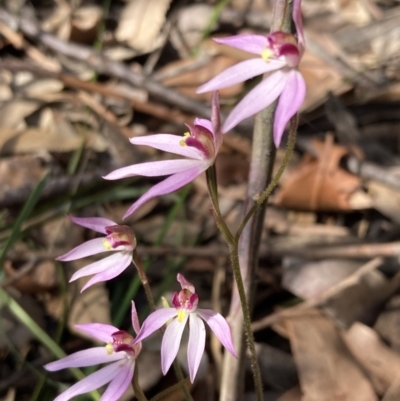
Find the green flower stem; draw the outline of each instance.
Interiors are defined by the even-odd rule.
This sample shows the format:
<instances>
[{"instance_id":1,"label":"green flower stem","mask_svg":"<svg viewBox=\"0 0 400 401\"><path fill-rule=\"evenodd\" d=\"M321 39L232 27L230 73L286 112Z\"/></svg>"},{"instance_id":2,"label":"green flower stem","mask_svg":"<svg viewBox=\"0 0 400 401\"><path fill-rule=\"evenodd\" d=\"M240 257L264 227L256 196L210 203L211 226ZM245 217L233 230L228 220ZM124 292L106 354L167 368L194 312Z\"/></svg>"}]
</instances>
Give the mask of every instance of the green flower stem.
<instances>
[{"instance_id":1,"label":"green flower stem","mask_svg":"<svg viewBox=\"0 0 400 401\"><path fill-rule=\"evenodd\" d=\"M132 381L132 384L136 398L140 401L148 401L148 400L141 388L139 384L139 380L138 379L139 375L138 368L138 363L136 363L136 364Z\"/></svg>"},{"instance_id":2,"label":"green flower stem","mask_svg":"<svg viewBox=\"0 0 400 401\"><path fill-rule=\"evenodd\" d=\"M284 158L279 168L277 173L264 191L256 201L252 208L248 212L241 223L235 235L235 240L238 241L246 225L252 216L255 212L263 203L269 196L278 183L281 177L289 162L295 146L296 140L298 118L294 117L290 123L290 127L288 143Z\"/></svg>"},{"instance_id":3,"label":"green flower stem","mask_svg":"<svg viewBox=\"0 0 400 401\"><path fill-rule=\"evenodd\" d=\"M154 397L149 400L152 401L159 401L168 396L173 392L179 389L179 387L184 386L186 387L189 383L189 378L184 379L184 380L179 382L174 385L171 386L154 396Z\"/></svg>"}]
</instances>

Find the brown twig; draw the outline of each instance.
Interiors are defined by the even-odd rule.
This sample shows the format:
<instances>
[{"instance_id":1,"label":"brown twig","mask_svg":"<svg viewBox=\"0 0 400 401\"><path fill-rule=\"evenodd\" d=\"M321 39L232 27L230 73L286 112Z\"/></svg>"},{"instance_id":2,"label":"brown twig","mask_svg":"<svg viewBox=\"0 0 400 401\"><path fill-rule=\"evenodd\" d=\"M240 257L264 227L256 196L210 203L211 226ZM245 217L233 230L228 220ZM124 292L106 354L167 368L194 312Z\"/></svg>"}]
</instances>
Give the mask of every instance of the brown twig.
<instances>
[{"instance_id":1,"label":"brown twig","mask_svg":"<svg viewBox=\"0 0 400 401\"><path fill-rule=\"evenodd\" d=\"M367 273L372 271L379 267L382 263L382 258L375 258L361 267L352 274L340 282L331 287L322 293L311 299L305 301L289 309L286 309L278 312L252 323L252 327L253 331L260 330L269 326L284 318L295 317L302 313L306 310L321 305L338 293L344 289L358 282L361 277Z\"/></svg>"},{"instance_id":2,"label":"brown twig","mask_svg":"<svg viewBox=\"0 0 400 401\"><path fill-rule=\"evenodd\" d=\"M135 86L146 89L151 95L159 98L167 103L192 113L200 117L210 118L210 109L202 104L158 83L147 77L130 69L129 67L122 63L111 60L100 53L89 47L69 42L64 41L51 34L41 31L38 25L31 18L17 17L11 14L4 9L0 9L0 21L14 29L20 29L23 33L31 38L40 42L47 47L68 57L82 61L99 73L116 77L128 82Z\"/></svg>"}]
</instances>

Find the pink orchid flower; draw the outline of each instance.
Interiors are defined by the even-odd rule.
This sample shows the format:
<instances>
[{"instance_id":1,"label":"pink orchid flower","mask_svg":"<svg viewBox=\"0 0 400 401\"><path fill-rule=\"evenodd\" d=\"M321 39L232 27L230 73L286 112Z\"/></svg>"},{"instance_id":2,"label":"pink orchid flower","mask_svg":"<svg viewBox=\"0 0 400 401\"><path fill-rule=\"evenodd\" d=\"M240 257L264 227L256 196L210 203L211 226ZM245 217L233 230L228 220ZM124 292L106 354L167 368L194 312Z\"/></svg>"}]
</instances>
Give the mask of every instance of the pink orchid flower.
<instances>
[{"instance_id":1,"label":"pink orchid flower","mask_svg":"<svg viewBox=\"0 0 400 401\"><path fill-rule=\"evenodd\" d=\"M146 145L164 151L173 153L187 157L187 159L179 159L140 163L113 171L104 178L108 180L114 180L139 175L149 177L171 175L168 178L155 185L137 200L128 210L125 214L124 219L135 211L143 204L154 197L170 193L182 187L192 181L210 167L214 162L222 142L222 136L220 128L220 115L218 93L215 91L212 102L212 110L211 121L203 119L196 118L193 125L188 125L189 131L182 137L176 135L166 134L160 134L131 138L130 143L137 145Z\"/></svg>"},{"instance_id":2,"label":"pink orchid flower","mask_svg":"<svg viewBox=\"0 0 400 401\"><path fill-rule=\"evenodd\" d=\"M109 280L117 276L129 266L132 260L132 252L136 245L136 239L134 234L129 226L119 225L111 220L104 218L78 218L69 216L70 220L75 223L106 235L105 237L97 238L88 241L82 244L56 259L60 261L69 261L78 259L103 252L114 252L114 254L96 262L92 263L76 272L70 279L71 282L85 276L94 275L82 288L81 292L96 283Z\"/></svg>"},{"instance_id":3,"label":"pink orchid flower","mask_svg":"<svg viewBox=\"0 0 400 401\"><path fill-rule=\"evenodd\" d=\"M161 347L161 363L164 376L169 369L178 352L179 347L184 329L188 320L190 327L188 349L188 362L190 378L191 382L193 382L199 367L200 362L205 348L205 327L202 319L207 323L225 348L236 357L231 334L230 328L226 320L218 313L212 310L197 308L198 302L198 296L195 292L195 287L179 273L176 278L181 285L182 289L179 293L175 292L172 300L173 308L164 308L156 311L149 315L143 323L142 328L135 341L141 341L160 328L171 319L173 319L168 325L164 334Z\"/></svg>"},{"instance_id":4,"label":"pink orchid flower","mask_svg":"<svg viewBox=\"0 0 400 401\"><path fill-rule=\"evenodd\" d=\"M132 380L134 372L136 359L141 350L142 344L136 341L133 336L110 325L94 323L93 324L75 325L78 329L103 342L108 344L104 347L96 347L74 353L59 360L45 365L44 368L49 371L56 371L67 368L71 368L86 367L99 364L110 363L96 372L91 374L74 385L59 395L54 401L67 401L78 395L90 392L101 387L110 382L100 401L118 401L130 384ZM132 325L137 334L140 330L140 326L134 302L132 302Z\"/></svg>"},{"instance_id":5,"label":"pink orchid flower","mask_svg":"<svg viewBox=\"0 0 400 401\"><path fill-rule=\"evenodd\" d=\"M229 114L222 128L223 133L228 132L243 120L257 113L267 107L279 98L275 114L273 131L275 146L279 147L286 124L299 110L305 98L306 87L304 79L298 69L298 65L304 52L304 38L301 13L301 0L294 0L293 9L293 18L297 32L297 40L293 35L279 31L274 32L267 36L246 34L219 39L213 39L218 43L226 45L259 55L261 57L241 62L229 68L218 75L205 84L198 88L197 92L202 93L225 88L254 77L269 72L269 76L263 80L244 97Z\"/></svg>"}]
</instances>

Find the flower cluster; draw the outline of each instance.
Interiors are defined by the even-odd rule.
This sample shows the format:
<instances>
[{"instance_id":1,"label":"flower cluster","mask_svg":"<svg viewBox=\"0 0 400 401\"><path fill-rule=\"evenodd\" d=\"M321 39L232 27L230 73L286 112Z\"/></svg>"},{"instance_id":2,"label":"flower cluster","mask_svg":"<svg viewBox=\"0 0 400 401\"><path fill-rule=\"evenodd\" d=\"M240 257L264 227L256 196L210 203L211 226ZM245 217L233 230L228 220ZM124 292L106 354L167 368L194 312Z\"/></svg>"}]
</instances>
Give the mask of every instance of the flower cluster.
<instances>
[{"instance_id":1,"label":"flower cluster","mask_svg":"<svg viewBox=\"0 0 400 401\"><path fill-rule=\"evenodd\" d=\"M132 214L143 204L154 197L170 193L184 186L213 166L222 143L223 135L245 119L278 100L273 125L275 145L279 146L286 124L298 111L304 99L305 93L304 79L297 69L304 51L304 39L300 7L301 0L293 0L293 18L298 36L279 31L266 35L242 35L215 40L220 43L256 54L261 57L242 62L226 70L199 88L198 92L213 91L211 120L196 118L183 137L164 133L132 138L131 143L135 145L144 145L185 157L176 159L142 163L118 169L103 178L113 180L134 176L169 176L152 187L125 212L124 218ZM137 337L110 325L94 323L76 326L79 330L106 344L102 347L96 347L74 353L59 360L45 365L46 370L53 371L68 368L84 367L108 363L104 367L72 386L57 397L54 401L67 401L76 396L109 384L101 398L102 401L118 401L133 380L136 361L142 347L142 340L166 325L161 347L161 370L166 374L177 355L185 327L189 326L188 359L190 381L194 382L205 348L206 334L205 321L227 351L236 357L229 325L223 316L212 310L198 308L199 298L192 283L178 273L177 279L182 289L173 295L172 306L157 310L148 316L140 327L135 305L132 301L132 327ZM56 259L60 261L70 261L105 252L112 252L109 256L88 265L74 273L70 281L93 275L83 287L82 291L94 284L114 278L130 266L131 262L137 262L135 235L131 228L108 219L99 217L87 218L69 217L72 222L104 235L85 242ZM270 74L243 98L231 112L221 128L219 100L217 90L265 73Z\"/></svg>"}]
</instances>

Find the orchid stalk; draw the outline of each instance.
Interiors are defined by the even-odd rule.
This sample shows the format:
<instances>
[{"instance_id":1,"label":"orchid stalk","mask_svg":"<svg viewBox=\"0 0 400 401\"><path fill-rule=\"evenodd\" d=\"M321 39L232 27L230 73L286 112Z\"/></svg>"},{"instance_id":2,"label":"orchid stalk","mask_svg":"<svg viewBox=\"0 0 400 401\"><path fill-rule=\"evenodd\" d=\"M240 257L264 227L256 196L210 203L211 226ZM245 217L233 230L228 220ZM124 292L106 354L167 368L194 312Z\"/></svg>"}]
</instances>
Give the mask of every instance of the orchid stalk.
<instances>
[{"instance_id":1,"label":"orchid stalk","mask_svg":"<svg viewBox=\"0 0 400 401\"><path fill-rule=\"evenodd\" d=\"M182 187L192 181L213 165L222 142L222 135L220 125L220 116L218 92L215 92L212 101L212 108L211 121L197 118L194 121L193 125L188 125L189 132L185 133L183 138L176 135L166 134L158 134L132 138L130 140L131 144L149 146L160 150L177 154L186 157L186 159L167 160L141 163L126 167L121 168L112 172L103 178L110 180L115 180L138 175L150 177L171 175L169 177L152 187L133 204L124 215L125 218L132 214L143 204L154 197L170 193Z\"/></svg>"},{"instance_id":2,"label":"orchid stalk","mask_svg":"<svg viewBox=\"0 0 400 401\"><path fill-rule=\"evenodd\" d=\"M292 17L296 27L297 38L292 34L280 31L273 32L267 36L246 34L223 38L214 39L217 43L226 45L258 55L260 57L241 62L229 68L218 75L205 84L198 88L197 93L213 91L225 88L262 74L269 73L269 75L247 94L234 108L225 120L222 129L223 133L228 132L243 120L261 111L278 99L273 128L275 146L279 147L284 130L288 122L299 110L304 100L306 91L305 81L298 69L299 64L304 52L305 45L300 5L301 0L294 0Z\"/></svg>"},{"instance_id":3,"label":"orchid stalk","mask_svg":"<svg viewBox=\"0 0 400 401\"><path fill-rule=\"evenodd\" d=\"M90 324L76 325L79 330L89 335L95 339L106 343L106 346L93 348L77 352L54 362L49 363L44 366L47 371L55 371L68 368L86 367L101 364L108 363L108 365L93 373L72 386L54 399L54 401L67 401L78 395L93 391L109 383L107 388L101 397L101 401L116 401L120 399L131 383L134 374L136 359L140 352L142 347L141 342L135 341L135 338L125 331L122 331L110 325L95 323ZM136 334L140 331L140 325L134 302L132 302L131 320L133 328Z\"/></svg>"}]
</instances>

